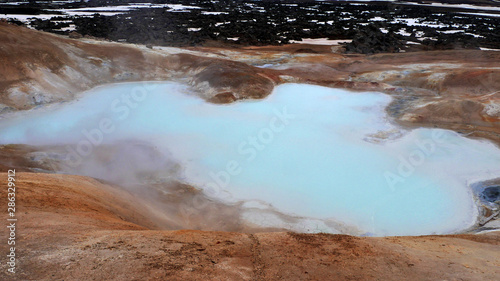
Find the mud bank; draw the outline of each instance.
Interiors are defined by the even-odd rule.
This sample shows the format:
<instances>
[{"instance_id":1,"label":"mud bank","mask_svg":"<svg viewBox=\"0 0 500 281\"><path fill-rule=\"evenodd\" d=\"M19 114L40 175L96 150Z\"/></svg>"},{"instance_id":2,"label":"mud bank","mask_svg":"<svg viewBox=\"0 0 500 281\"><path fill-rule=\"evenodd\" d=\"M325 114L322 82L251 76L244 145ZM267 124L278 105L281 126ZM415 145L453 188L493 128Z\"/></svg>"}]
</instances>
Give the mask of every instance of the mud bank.
<instances>
[{"instance_id":1,"label":"mud bank","mask_svg":"<svg viewBox=\"0 0 500 281\"><path fill-rule=\"evenodd\" d=\"M363 238L342 235L278 233L258 233L254 234L184 230L180 231L155 231L148 212L138 206L135 198L95 180L78 176L19 173L17 177L19 185L18 193L19 207L19 267L16 276L19 280L30 279L42 280L65 279L90 280L94 279L121 280L132 277L143 280L165 279L182 280L216 279L221 280L321 280L325 279L392 280L431 280L438 279L494 280L498 275L500 243L500 236L498 232L475 235ZM0 200L0 204L6 204L6 184L2 182L3 195ZM2 262L0 276L7 279L6 264ZM7 229L1 228L0 233L5 236Z\"/></svg>"},{"instance_id":2,"label":"mud bank","mask_svg":"<svg viewBox=\"0 0 500 281\"><path fill-rule=\"evenodd\" d=\"M319 232L377 236L456 233L469 230L487 218L479 216L470 184L499 176L500 150L491 143L466 138L454 132L437 129L421 129L407 130L391 122L383 109L392 101L389 96L374 92L351 92L303 84L284 84L276 88L272 95L261 101L235 103L223 106L211 104L190 94L189 87L178 83L143 83L124 83L97 88L77 97L77 101L5 115L0 122L0 144L20 144L65 147L66 153L46 152L31 155L35 161L59 161L60 167L57 172L89 176L134 189L138 194L150 184L160 187L164 182L167 187L163 191L168 192L169 181L184 182L197 188L205 195L224 204L235 205L235 219L261 227L280 228L302 232ZM281 215L292 218L298 222L281 219ZM191 208L198 209L194 201Z\"/></svg>"}]
</instances>

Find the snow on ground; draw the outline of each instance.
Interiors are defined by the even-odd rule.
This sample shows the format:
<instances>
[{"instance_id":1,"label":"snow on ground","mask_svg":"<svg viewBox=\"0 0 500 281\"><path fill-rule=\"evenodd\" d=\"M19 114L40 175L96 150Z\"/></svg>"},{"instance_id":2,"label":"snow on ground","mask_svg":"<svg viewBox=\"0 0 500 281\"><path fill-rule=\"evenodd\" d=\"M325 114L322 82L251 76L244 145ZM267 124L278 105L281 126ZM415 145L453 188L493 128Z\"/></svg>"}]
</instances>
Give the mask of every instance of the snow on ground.
<instances>
[{"instance_id":1,"label":"snow on ground","mask_svg":"<svg viewBox=\"0 0 500 281\"><path fill-rule=\"evenodd\" d=\"M302 41L292 40L289 42L292 43L305 44L324 45L338 45L341 43L349 43L353 40L348 39L342 40L331 40L327 38L303 38Z\"/></svg>"},{"instance_id":2,"label":"snow on ground","mask_svg":"<svg viewBox=\"0 0 500 281\"><path fill-rule=\"evenodd\" d=\"M447 27L449 26L441 23L440 23L425 21L425 19L423 18L395 18L391 23L404 23L409 26L425 26L435 28L442 28Z\"/></svg>"},{"instance_id":3,"label":"snow on ground","mask_svg":"<svg viewBox=\"0 0 500 281\"><path fill-rule=\"evenodd\" d=\"M224 14L228 14L228 12L214 12L206 11L202 11L201 14L206 15L217 15Z\"/></svg>"},{"instance_id":4,"label":"snow on ground","mask_svg":"<svg viewBox=\"0 0 500 281\"><path fill-rule=\"evenodd\" d=\"M397 32L395 32L395 33L405 36L411 36L411 33L408 32L403 28L401 29Z\"/></svg>"},{"instance_id":5,"label":"snow on ground","mask_svg":"<svg viewBox=\"0 0 500 281\"><path fill-rule=\"evenodd\" d=\"M22 22L26 22L30 20L28 19L36 19L34 18L45 20L49 19L53 17L63 16L65 15L55 14L45 14L35 15L17 14L0 14L0 18L1 18L7 19L8 18L17 20Z\"/></svg>"},{"instance_id":6,"label":"snow on ground","mask_svg":"<svg viewBox=\"0 0 500 281\"><path fill-rule=\"evenodd\" d=\"M446 34L452 34L461 32L465 32L465 30L448 30L444 31L438 31L438 32Z\"/></svg>"},{"instance_id":7,"label":"snow on ground","mask_svg":"<svg viewBox=\"0 0 500 281\"><path fill-rule=\"evenodd\" d=\"M460 12L460 14L474 15L478 16L495 17L500 17L500 14L484 13L474 13Z\"/></svg>"},{"instance_id":8,"label":"snow on ground","mask_svg":"<svg viewBox=\"0 0 500 281\"><path fill-rule=\"evenodd\" d=\"M69 9L47 9L47 11L59 13L61 14L44 14L34 15L12 14L0 14L0 18L6 18L15 19L26 23L35 18L45 20L58 16L64 17L71 16L93 16L96 12L104 16L112 16L125 13L131 10L145 8L169 8L173 11L180 12L187 11L193 9L202 9L201 7L195 6L188 6L180 4L161 4L139 3L115 6L95 7L89 7ZM18 4L21 2L13 2L13 3L1 3L10 5L14 3ZM60 1L61 3L73 2L75 1ZM205 14L209 14L211 12L205 12ZM215 15L215 12L211 13Z\"/></svg>"},{"instance_id":9,"label":"snow on ground","mask_svg":"<svg viewBox=\"0 0 500 281\"><path fill-rule=\"evenodd\" d=\"M500 7L488 6L483 6L467 4L455 4L437 3L425 4L415 3L406 2L402 2L397 4L414 5L420 6L437 7L453 8L458 9L466 9L483 10L500 11Z\"/></svg>"},{"instance_id":10,"label":"snow on ground","mask_svg":"<svg viewBox=\"0 0 500 281\"><path fill-rule=\"evenodd\" d=\"M480 47L480 50L489 51L500 51L500 49L496 49L486 48Z\"/></svg>"}]
</instances>

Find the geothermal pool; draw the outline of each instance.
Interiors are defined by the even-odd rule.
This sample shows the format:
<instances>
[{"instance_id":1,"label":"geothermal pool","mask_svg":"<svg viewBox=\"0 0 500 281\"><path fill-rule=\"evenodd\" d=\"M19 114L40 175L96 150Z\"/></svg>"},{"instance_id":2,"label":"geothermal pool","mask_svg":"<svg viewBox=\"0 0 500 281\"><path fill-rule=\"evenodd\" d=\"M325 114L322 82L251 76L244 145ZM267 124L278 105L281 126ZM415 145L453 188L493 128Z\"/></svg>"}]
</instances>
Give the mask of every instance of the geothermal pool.
<instances>
[{"instance_id":1,"label":"geothermal pool","mask_svg":"<svg viewBox=\"0 0 500 281\"><path fill-rule=\"evenodd\" d=\"M9 115L0 120L0 144L63 145L68 150L66 165L78 168L101 145L111 145L125 141L148 143L158 151L160 156L179 164L182 169L176 177L205 191L208 196L230 203L245 203L244 220L266 226L286 227L297 231L343 233L363 235L410 235L455 233L475 225L478 212L470 184L500 175L500 149L490 142L465 138L452 131L437 129L422 129L406 130L391 123L384 110L392 98L381 93L367 92L359 93L310 85L288 84L278 86L270 96L264 100L239 102L228 105L210 104L190 93L188 88L180 84L151 82L116 84L97 88L83 94L75 101ZM110 170L102 160L102 170Z\"/></svg>"}]
</instances>

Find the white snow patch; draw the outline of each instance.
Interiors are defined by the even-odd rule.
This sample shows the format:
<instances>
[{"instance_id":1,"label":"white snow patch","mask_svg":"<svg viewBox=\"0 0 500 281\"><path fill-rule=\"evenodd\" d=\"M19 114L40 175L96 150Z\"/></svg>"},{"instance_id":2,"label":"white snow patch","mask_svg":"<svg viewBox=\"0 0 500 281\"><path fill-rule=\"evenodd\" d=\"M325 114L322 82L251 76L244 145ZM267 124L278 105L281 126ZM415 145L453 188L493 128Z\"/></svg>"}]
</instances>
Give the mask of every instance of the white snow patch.
<instances>
[{"instance_id":1,"label":"white snow patch","mask_svg":"<svg viewBox=\"0 0 500 281\"><path fill-rule=\"evenodd\" d=\"M302 41L294 40L290 40L290 43L304 44L321 45L338 45L341 43L349 43L353 40L349 39L337 40L331 40L327 38L303 38Z\"/></svg>"}]
</instances>

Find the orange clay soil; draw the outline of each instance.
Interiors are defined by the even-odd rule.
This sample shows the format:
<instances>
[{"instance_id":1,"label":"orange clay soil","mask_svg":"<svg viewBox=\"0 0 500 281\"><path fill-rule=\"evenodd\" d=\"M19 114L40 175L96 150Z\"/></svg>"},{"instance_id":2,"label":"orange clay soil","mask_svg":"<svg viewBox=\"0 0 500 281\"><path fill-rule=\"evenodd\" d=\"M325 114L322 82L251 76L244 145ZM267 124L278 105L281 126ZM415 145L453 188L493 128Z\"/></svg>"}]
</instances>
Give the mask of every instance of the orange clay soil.
<instances>
[{"instance_id":1,"label":"orange clay soil","mask_svg":"<svg viewBox=\"0 0 500 281\"><path fill-rule=\"evenodd\" d=\"M486 234L407 237L365 238L342 235L314 234L300 234L280 232L256 233L217 232L186 230L172 231L150 230L156 226L148 219L149 215L134 198L125 192L91 179L79 176L41 174L17 172L17 240L16 245L18 261L15 278L6 274L6 262L1 262L0 279L5 280L496 280L500 272L500 232L491 232ZM0 173L2 194L0 204L6 206L7 173ZM1 253L7 253L7 243L0 243ZM6 227L1 227L2 237L7 237Z\"/></svg>"},{"instance_id":2,"label":"orange clay soil","mask_svg":"<svg viewBox=\"0 0 500 281\"><path fill-rule=\"evenodd\" d=\"M24 156L35 149L10 146L0 148L0 171L17 166L17 245L18 263L14 280L497 280L500 273L500 232L492 232L484 234L410 237L362 238L340 235L312 235L277 232L260 232L234 224L235 232L189 231L168 231L159 229L178 229L180 224L176 220L157 223L159 208L153 208L121 188L80 176L22 173L39 167ZM227 103L241 99L266 97L279 83L296 82L359 90L383 91L395 98L387 110L396 121L409 126L427 126L447 128L500 142L500 52L472 50L424 52L372 55L345 55L336 47L293 45L274 47L228 48L147 48L143 46L85 39L74 40L0 22L0 110L22 110L45 104L74 99L76 94L102 84L127 81L170 80L189 84L200 97L215 103ZM226 217L218 217L220 205L203 211L206 222L198 221L188 227L209 230L225 224ZM1 196L0 204L7 206L6 173L0 173ZM11 280L12 276L6 275L7 264L1 262L0 280ZM0 246L1 253L7 253L6 239ZM275 69L254 67L266 64L273 64ZM1 236L8 237L7 228L1 227Z\"/></svg>"},{"instance_id":3,"label":"orange clay soil","mask_svg":"<svg viewBox=\"0 0 500 281\"><path fill-rule=\"evenodd\" d=\"M77 94L96 86L107 83L150 80L175 81L191 85L194 92L208 101L216 103L229 103L237 100L263 98L270 94L276 85L289 82L307 83L363 91L382 91L394 97L394 103L387 110L394 119L404 125L417 127L426 126L446 128L464 132L476 137L486 137L500 144L500 52L473 50L457 50L368 55L343 55L338 47L293 44L282 46L235 48L205 47L175 48L157 47L149 49L144 46L86 39L75 40L0 22L0 111L28 109L38 105L74 99ZM258 68L265 64L274 65L274 68Z\"/></svg>"}]
</instances>

